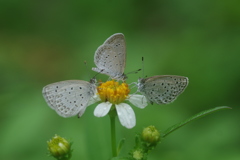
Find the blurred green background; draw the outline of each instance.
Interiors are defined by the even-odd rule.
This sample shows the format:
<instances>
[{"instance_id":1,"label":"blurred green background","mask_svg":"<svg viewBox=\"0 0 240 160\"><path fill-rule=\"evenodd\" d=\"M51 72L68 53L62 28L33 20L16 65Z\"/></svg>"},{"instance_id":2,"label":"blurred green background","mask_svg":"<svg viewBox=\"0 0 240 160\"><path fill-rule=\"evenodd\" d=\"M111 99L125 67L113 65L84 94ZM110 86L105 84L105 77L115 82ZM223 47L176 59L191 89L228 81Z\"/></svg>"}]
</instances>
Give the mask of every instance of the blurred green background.
<instances>
[{"instance_id":1,"label":"blurred green background","mask_svg":"<svg viewBox=\"0 0 240 160\"><path fill-rule=\"evenodd\" d=\"M111 35L119 32L125 35L127 46L127 62L125 73L138 69L142 67L141 56L145 57L144 68L146 76L161 75L178 75L187 76L191 82L183 94L173 103L165 106L151 105L142 110L133 106L137 119L137 125L131 130L124 128L117 122L117 139L126 138L126 142L122 152L122 156L134 145L134 134L141 131L143 127L154 125L161 131L201 111L218 106L229 106L234 109L218 112L189 124L168 136L155 150L150 153L149 160L165 159L170 160L210 160L214 159L223 160L240 160L240 144L239 131L240 111L239 107L240 101L239 93L240 71L240 13L238 0L200 0L196 1L186 0L161 0L157 1L127 0L80 1L76 0L65 1L49 0L22 0L0 0L0 71L1 75L0 104L1 109L0 124L0 159L9 160L19 159L30 160L54 159L47 156L47 141L56 134L69 139L74 142L72 146L74 150L72 160L82 159L87 160L106 160L111 156L110 143L109 117L98 118L93 115L94 106L89 107L81 118L62 118L48 107L42 96L42 89L45 85L55 82L70 79L79 79L87 81L96 74L91 69L94 65L93 58L95 50ZM143 75L141 73L129 75L128 83L135 82ZM98 75L99 79L106 80L108 76ZM85 59L87 63L87 69L84 63Z\"/></svg>"}]
</instances>

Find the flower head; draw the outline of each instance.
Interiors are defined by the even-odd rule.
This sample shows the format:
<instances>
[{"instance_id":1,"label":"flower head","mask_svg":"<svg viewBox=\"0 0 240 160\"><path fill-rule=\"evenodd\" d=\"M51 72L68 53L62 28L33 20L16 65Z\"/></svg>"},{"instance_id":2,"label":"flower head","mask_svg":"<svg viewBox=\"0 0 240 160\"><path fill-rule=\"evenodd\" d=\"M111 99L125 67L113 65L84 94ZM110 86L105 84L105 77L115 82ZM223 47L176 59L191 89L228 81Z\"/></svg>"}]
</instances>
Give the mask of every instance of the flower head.
<instances>
[{"instance_id":1,"label":"flower head","mask_svg":"<svg viewBox=\"0 0 240 160\"><path fill-rule=\"evenodd\" d=\"M132 151L132 158L135 160L143 160L144 158L144 154L145 154L143 150L141 149L136 149Z\"/></svg>"},{"instance_id":2,"label":"flower head","mask_svg":"<svg viewBox=\"0 0 240 160\"><path fill-rule=\"evenodd\" d=\"M116 82L113 80L103 83L101 83L97 88L97 95L99 98L95 100L98 101L103 101L99 104L98 104L94 111L94 115L98 117L102 117L106 115L110 110L111 108L116 109L120 122L124 127L129 128L129 129L134 127L136 123L135 113L134 112L130 105L126 103L123 102L128 101L137 107L141 108L145 108L147 105L147 99L144 97L146 96L134 94L130 95L130 90L127 84L124 82L120 84L119 82Z\"/></svg>"},{"instance_id":3,"label":"flower head","mask_svg":"<svg viewBox=\"0 0 240 160\"><path fill-rule=\"evenodd\" d=\"M154 144L160 141L160 132L154 127L156 126L149 126L145 128L144 128L142 132L142 139L146 142L152 144Z\"/></svg>"},{"instance_id":4,"label":"flower head","mask_svg":"<svg viewBox=\"0 0 240 160\"><path fill-rule=\"evenodd\" d=\"M59 159L66 157L68 157L68 159L71 155L71 144L65 139L57 135L55 135L51 140L47 142L48 144L48 149L50 153L50 155L51 155L56 158Z\"/></svg>"},{"instance_id":5,"label":"flower head","mask_svg":"<svg viewBox=\"0 0 240 160\"><path fill-rule=\"evenodd\" d=\"M119 82L116 82L112 80L113 81L108 81L104 83L101 83L100 86L97 87L97 90L100 98L103 102L107 102L107 101L113 104L118 104L122 102L127 98L130 91L127 84L125 83L119 84Z\"/></svg>"}]
</instances>

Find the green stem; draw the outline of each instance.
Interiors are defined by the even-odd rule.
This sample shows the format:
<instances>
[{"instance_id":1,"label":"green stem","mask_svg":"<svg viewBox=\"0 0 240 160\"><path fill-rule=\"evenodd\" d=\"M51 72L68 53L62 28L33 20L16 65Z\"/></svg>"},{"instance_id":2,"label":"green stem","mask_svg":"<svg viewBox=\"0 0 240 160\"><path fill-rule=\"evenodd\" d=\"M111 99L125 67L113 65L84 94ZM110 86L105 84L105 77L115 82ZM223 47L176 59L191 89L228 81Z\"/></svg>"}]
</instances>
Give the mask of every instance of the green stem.
<instances>
[{"instance_id":1,"label":"green stem","mask_svg":"<svg viewBox=\"0 0 240 160\"><path fill-rule=\"evenodd\" d=\"M171 133L183 126L195 120L203 117L207 115L215 112L220 110L231 109L233 108L225 106L219 106L221 107L217 107L203 111L197 114L182 122L176 124L169 128L164 132L163 133L162 138L164 138Z\"/></svg>"},{"instance_id":2,"label":"green stem","mask_svg":"<svg viewBox=\"0 0 240 160\"><path fill-rule=\"evenodd\" d=\"M117 155L116 140L116 135L115 124L116 110L115 108L109 112L110 119L111 131L111 139L112 153L112 157L116 157Z\"/></svg>"}]
</instances>

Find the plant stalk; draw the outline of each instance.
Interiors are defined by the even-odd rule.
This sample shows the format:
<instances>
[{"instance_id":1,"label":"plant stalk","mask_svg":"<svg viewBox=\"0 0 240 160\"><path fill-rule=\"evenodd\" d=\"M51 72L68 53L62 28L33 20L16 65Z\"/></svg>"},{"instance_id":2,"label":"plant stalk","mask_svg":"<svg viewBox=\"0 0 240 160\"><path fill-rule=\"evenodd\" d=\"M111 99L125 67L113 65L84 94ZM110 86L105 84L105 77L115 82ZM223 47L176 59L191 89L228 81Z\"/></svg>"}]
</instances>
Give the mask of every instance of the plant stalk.
<instances>
[{"instance_id":1,"label":"plant stalk","mask_svg":"<svg viewBox=\"0 0 240 160\"><path fill-rule=\"evenodd\" d=\"M111 129L111 141L112 153L112 157L117 157L117 153L116 142L116 129L115 124L116 110L115 108L109 112L110 121Z\"/></svg>"}]
</instances>

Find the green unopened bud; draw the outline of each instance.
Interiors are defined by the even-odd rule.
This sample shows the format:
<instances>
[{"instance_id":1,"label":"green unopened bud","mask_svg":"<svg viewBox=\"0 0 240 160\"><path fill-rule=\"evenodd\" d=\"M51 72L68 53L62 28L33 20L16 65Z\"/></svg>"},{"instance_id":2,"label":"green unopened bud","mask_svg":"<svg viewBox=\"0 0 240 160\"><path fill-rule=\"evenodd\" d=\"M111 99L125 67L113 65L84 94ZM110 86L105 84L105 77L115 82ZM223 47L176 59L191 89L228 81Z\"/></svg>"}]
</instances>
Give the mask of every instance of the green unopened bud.
<instances>
[{"instance_id":1,"label":"green unopened bud","mask_svg":"<svg viewBox=\"0 0 240 160\"><path fill-rule=\"evenodd\" d=\"M142 132L142 139L146 142L152 144L154 144L160 141L160 132L153 126L149 126L145 128L144 128Z\"/></svg>"},{"instance_id":2,"label":"green unopened bud","mask_svg":"<svg viewBox=\"0 0 240 160\"><path fill-rule=\"evenodd\" d=\"M134 159L135 160L143 160L144 158L144 154L143 150L139 149L137 149L132 152L132 156Z\"/></svg>"},{"instance_id":3,"label":"green unopened bud","mask_svg":"<svg viewBox=\"0 0 240 160\"><path fill-rule=\"evenodd\" d=\"M51 155L58 159L66 158L70 158L71 154L71 144L65 139L57 135L55 135L51 140L47 142L48 144L48 149Z\"/></svg>"}]
</instances>

